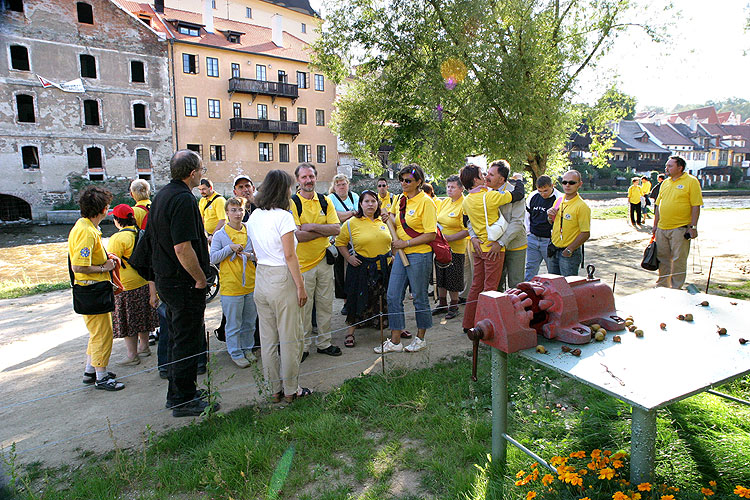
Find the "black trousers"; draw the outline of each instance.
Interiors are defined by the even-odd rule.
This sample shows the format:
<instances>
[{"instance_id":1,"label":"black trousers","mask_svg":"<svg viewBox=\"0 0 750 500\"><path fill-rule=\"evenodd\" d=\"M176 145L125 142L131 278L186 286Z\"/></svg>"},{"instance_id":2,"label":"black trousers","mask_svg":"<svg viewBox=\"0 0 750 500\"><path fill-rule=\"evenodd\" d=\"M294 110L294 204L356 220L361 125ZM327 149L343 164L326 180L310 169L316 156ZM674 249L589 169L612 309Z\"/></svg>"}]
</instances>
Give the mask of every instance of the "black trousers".
<instances>
[{"instance_id":1,"label":"black trousers","mask_svg":"<svg viewBox=\"0 0 750 500\"><path fill-rule=\"evenodd\" d=\"M156 286L160 299L167 305L167 319L169 323L170 335L167 348L167 372L169 383L167 399L173 405L179 404L192 400L195 396L199 353L205 350L204 314L205 310L205 290L196 288L190 283L161 280L157 277Z\"/></svg>"},{"instance_id":2,"label":"black trousers","mask_svg":"<svg viewBox=\"0 0 750 500\"><path fill-rule=\"evenodd\" d=\"M642 224L643 222L641 210L641 206L640 202L638 203L630 203L630 219L632 224L636 225L636 220L635 216L637 213L637 223Z\"/></svg>"}]
</instances>

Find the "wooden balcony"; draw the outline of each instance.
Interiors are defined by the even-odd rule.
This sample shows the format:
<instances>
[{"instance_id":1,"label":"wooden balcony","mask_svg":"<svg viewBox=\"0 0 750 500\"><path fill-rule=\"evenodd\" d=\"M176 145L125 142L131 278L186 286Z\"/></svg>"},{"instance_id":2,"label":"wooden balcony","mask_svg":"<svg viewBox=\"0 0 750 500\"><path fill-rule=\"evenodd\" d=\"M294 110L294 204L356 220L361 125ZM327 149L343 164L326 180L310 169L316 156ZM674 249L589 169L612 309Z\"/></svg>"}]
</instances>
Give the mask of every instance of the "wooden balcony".
<instances>
[{"instance_id":1,"label":"wooden balcony","mask_svg":"<svg viewBox=\"0 0 750 500\"><path fill-rule=\"evenodd\" d=\"M264 95L271 96L273 102L276 97L291 98L293 105L298 97L298 87L294 84L233 77L229 79L229 84L228 91L231 97L235 92L240 93L251 94L253 101L257 95Z\"/></svg>"},{"instance_id":2,"label":"wooden balcony","mask_svg":"<svg viewBox=\"0 0 750 500\"><path fill-rule=\"evenodd\" d=\"M293 141L299 133L299 123L291 121L283 121L263 119L243 118L230 118L230 133L232 137L237 132L253 132L256 139L258 133L270 133L274 134L274 140L280 134L287 134L292 136Z\"/></svg>"}]
</instances>

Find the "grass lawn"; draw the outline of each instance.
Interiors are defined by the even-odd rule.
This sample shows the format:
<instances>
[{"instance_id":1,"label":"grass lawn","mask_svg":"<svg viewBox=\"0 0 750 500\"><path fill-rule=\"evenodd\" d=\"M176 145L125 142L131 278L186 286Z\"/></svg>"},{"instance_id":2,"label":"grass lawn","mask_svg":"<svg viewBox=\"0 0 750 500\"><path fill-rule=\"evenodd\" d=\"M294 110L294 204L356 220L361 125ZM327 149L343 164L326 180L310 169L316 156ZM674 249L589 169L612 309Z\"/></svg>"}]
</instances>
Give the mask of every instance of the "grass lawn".
<instances>
[{"instance_id":1,"label":"grass lawn","mask_svg":"<svg viewBox=\"0 0 750 500\"><path fill-rule=\"evenodd\" d=\"M470 382L470 359L461 355L423 370L364 376L349 380L331 393L314 395L285 407L249 407L212 417L182 429L147 438L143 450L116 450L103 457L82 453L83 466L48 470L35 463L13 474L19 499L255 499L292 498L304 500L373 499L508 499L531 498L529 491L539 492L537 498L609 500L618 490L636 489L617 482L629 475L626 456L621 467L612 464L613 479L598 479L594 470L583 478L596 487L584 490L554 479L552 493L541 487L543 469L535 479L530 458L510 446L508 468L486 465L491 441L489 348L481 348L478 383ZM750 488L750 408L704 393L658 411L657 477L651 492L643 491L641 500L672 494L678 499L703 499L700 489L717 480L713 498L741 498L732 491L739 485ZM511 435L546 459L585 450L584 465L593 449L629 453L630 407L578 383L509 356ZM750 376L720 387L720 391L750 400ZM486 487L489 476L501 478L502 492ZM680 492L660 490L663 482ZM515 486L529 475L529 484Z\"/></svg>"},{"instance_id":2,"label":"grass lawn","mask_svg":"<svg viewBox=\"0 0 750 500\"><path fill-rule=\"evenodd\" d=\"M614 207L592 208L592 218L595 219L605 220L612 219L627 219L629 216L629 207L625 206L612 206Z\"/></svg>"},{"instance_id":3,"label":"grass lawn","mask_svg":"<svg viewBox=\"0 0 750 500\"><path fill-rule=\"evenodd\" d=\"M70 281L36 282L28 279L10 279L0 281L0 299L8 299L43 293L70 288Z\"/></svg>"}]
</instances>

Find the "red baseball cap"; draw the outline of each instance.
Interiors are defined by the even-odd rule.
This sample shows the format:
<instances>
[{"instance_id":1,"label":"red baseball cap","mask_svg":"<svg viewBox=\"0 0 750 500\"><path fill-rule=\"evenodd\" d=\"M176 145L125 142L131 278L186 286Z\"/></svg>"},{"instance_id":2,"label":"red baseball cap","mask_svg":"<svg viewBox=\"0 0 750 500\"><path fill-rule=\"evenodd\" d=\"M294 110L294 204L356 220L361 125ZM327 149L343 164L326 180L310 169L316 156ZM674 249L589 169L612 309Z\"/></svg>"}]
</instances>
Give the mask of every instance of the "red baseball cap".
<instances>
[{"instance_id":1,"label":"red baseball cap","mask_svg":"<svg viewBox=\"0 0 750 500\"><path fill-rule=\"evenodd\" d=\"M126 219L129 214L134 215L133 208L126 204L119 204L107 213L110 215L113 215L117 217L122 219Z\"/></svg>"}]
</instances>

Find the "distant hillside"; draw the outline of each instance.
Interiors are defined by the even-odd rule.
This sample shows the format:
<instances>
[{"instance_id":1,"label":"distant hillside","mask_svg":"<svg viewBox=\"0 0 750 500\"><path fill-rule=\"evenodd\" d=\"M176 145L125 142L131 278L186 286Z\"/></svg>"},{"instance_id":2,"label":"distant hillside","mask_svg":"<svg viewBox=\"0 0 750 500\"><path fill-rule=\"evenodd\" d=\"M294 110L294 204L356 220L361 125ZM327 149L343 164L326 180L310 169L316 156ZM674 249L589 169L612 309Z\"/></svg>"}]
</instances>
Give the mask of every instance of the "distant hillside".
<instances>
[{"instance_id":1,"label":"distant hillside","mask_svg":"<svg viewBox=\"0 0 750 500\"><path fill-rule=\"evenodd\" d=\"M692 104L678 105L670 112L677 112L709 106L714 106L717 110L717 112L724 112L731 111L742 116L743 120L750 117L750 101L740 98L735 97L719 101L714 101L710 100L702 104Z\"/></svg>"}]
</instances>

